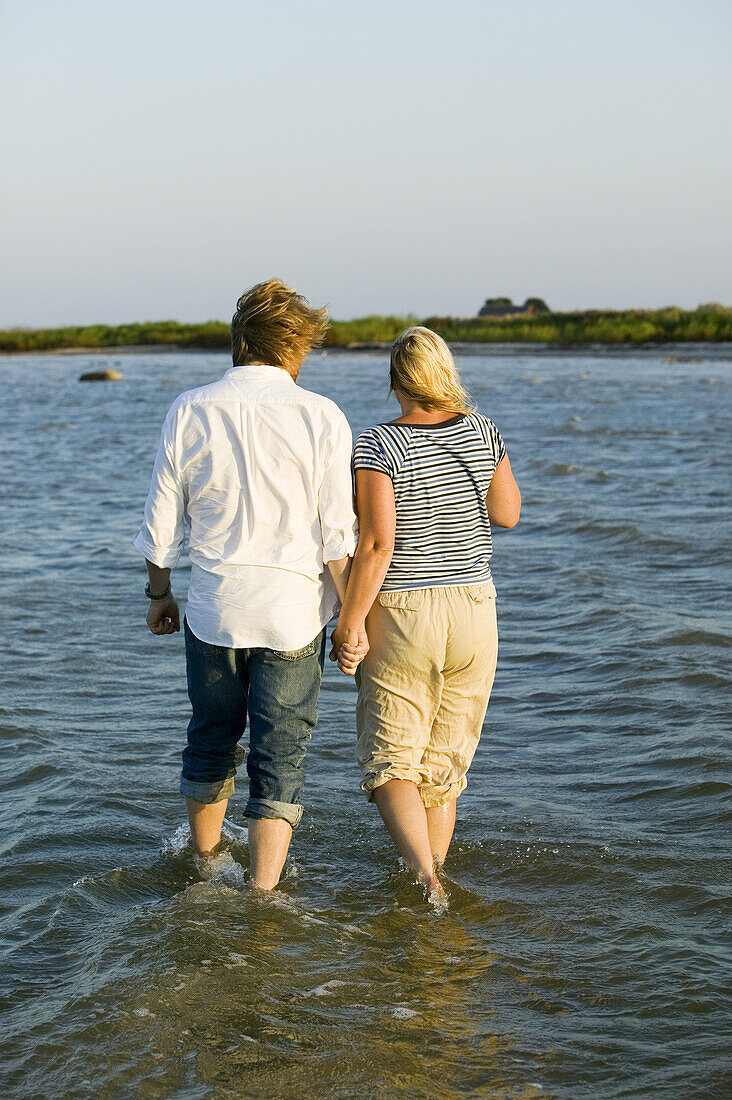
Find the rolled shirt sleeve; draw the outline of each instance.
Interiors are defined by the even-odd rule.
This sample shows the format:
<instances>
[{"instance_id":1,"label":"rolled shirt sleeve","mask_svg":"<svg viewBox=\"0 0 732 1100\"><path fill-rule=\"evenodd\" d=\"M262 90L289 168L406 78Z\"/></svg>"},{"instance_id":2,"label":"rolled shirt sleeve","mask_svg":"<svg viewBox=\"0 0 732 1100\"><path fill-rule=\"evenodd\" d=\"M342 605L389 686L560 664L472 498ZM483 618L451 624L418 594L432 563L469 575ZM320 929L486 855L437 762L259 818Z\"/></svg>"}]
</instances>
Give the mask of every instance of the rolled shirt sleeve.
<instances>
[{"instance_id":1,"label":"rolled shirt sleeve","mask_svg":"<svg viewBox=\"0 0 732 1100\"><path fill-rule=\"evenodd\" d=\"M352 556L355 551L357 539L357 524L353 504L353 494L351 476L352 433L344 415L340 414L330 441L329 458L321 484L318 499L318 508L321 528L323 564L348 556Z\"/></svg>"},{"instance_id":2,"label":"rolled shirt sleeve","mask_svg":"<svg viewBox=\"0 0 732 1100\"><path fill-rule=\"evenodd\" d=\"M177 420L177 404L169 412L163 426L147 499L142 527L133 544L147 560L161 568L173 568L177 563L183 547L184 537L185 496L175 459L175 431Z\"/></svg>"}]
</instances>

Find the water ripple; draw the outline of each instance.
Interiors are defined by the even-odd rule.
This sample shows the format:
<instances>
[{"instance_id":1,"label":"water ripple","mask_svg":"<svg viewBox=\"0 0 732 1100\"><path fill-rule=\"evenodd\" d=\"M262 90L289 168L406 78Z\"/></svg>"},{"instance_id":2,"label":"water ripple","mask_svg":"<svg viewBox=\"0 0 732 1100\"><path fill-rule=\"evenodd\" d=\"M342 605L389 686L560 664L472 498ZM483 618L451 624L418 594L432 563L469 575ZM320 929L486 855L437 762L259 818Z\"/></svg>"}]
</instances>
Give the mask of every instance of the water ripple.
<instances>
[{"instance_id":1,"label":"water ripple","mask_svg":"<svg viewBox=\"0 0 732 1100\"><path fill-rule=\"evenodd\" d=\"M6 520L0 535L0 591L8 620L0 713L0 776L4 789L0 874L3 1032L0 1076L8 1096L299 1096L506 1097L723 1096L726 1067L720 1038L727 1019L723 976L730 905L727 832L732 815L728 764L729 520L730 362L666 364L650 355L460 358L461 370L480 407L501 426L524 494L523 520L513 532L494 532L501 647L496 684L446 867L447 906L430 907L398 862L374 810L360 798L354 754L353 686L327 664L316 732L308 756L307 814L297 832L282 888L270 899L248 889L249 853L240 815L247 783L240 775L221 856L205 867L191 852L177 789L177 767L188 716L181 638L153 639L144 631L141 563L132 548L163 414L176 393L223 373L225 356L169 354L125 356L125 382L115 389L78 386L79 361L69 357L6 359L0 364L8 404L0 482ZM304 366L304 384L337 399L356 431L385 418L386 356L320 356ZM109 356L86 356L90 368L111 362ZM188 568L180 567L175 585L184 592Z\"/></svg>"}]
</instances>

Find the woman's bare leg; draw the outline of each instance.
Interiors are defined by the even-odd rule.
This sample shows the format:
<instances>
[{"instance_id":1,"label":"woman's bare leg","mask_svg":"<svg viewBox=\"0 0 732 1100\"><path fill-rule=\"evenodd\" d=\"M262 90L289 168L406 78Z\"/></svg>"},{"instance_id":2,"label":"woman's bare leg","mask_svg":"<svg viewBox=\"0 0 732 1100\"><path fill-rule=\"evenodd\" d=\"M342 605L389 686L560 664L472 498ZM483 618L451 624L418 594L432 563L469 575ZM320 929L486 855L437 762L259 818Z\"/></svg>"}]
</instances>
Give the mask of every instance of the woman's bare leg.
<instances>
[{"instance_id":1,"label":"woman's bare leg","mask_svg":"<svg viewBox=\"0 0 732 1100\"><path fill-rule=\"evenodd\" d=\"M456 798L442 806L427 808L426 814L431 853L439 868L444 862L452 839L456 816Z\"/></svg>"},{"instance_id":2,"label":"woman's bare leg","mask_svg":"<svg viewBox=\"0 0 732 1100\"><path fill-rule=\"evenodd\" d=\"M400 854L410 868L414 870L428 893L439 886L435 875L426 812L416 784L410 781L394 779L380 786L374 791L374 800L381 816Z\"/></svg>"}]
</instances>

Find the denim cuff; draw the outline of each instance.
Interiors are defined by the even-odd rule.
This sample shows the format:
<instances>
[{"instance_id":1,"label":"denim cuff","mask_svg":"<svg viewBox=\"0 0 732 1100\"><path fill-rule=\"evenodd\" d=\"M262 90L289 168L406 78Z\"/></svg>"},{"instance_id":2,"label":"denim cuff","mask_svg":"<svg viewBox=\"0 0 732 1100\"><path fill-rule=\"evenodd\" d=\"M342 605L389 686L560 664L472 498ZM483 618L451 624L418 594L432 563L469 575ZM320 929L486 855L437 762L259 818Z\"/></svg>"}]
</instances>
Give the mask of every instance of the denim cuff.
<instances>
[{"instance_id":1,"label":"denim cuff","mask_svg":"<svg viewBox=\"0 0 732 1100\"><path fill-rule=\"evenodd\" d=\"M245 816L257 819L282 819L289 823L294 830L300 822L304 807L300 804L289 803L263 798L250 798L244 812Z\"/></svg>"},{"instance_id":2,"label":"denim cuff","mask_svg":"<svg viewBox=\"0 0 732 1100\"><path fill-rule=\"evenodd\" d=\"M231 797L234 793L235 785L233 776L220 780L206 782L188 779L181 774L180 783L180 792L183 796L191 798L204 804L212 804Z\"/></svg>"}]
</instances>

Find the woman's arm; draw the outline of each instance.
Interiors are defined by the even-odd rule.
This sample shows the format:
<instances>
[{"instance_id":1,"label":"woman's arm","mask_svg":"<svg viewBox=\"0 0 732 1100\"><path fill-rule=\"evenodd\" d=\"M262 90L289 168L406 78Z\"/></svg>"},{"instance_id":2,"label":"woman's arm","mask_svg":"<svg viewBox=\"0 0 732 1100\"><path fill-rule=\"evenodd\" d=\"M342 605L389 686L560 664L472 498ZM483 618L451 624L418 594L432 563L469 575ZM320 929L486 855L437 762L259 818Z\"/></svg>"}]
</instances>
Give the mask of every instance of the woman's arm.
<instances>
[{"instance_id":1,"label":"woman's arm","mask_svg":"<svg viewBox=\"0 0 732 1100\"><path fill-rule=\"evenodd\" d=\"M495 470L490 486L486 495L486 506L491 524L497 526L505 528L512 528L518 523L521 509L521 493L512 472L508 456L504 455Z\"/></svg>"},{"instance_id":2,"label":"woman's arm","mask_svg":"<svg viewBox=\"0 0 732 1100\"><path fill-rule=\"evenodd\" d=\"M336 653L342 644L349 642L363 627L364 621L381 587L392 557L396 522L396 514L393 485L388 475L371 469L356 469L356 499L359 522L359 539L351 567L346 594L332 639Z\"/></svg>"}]
</instances>

